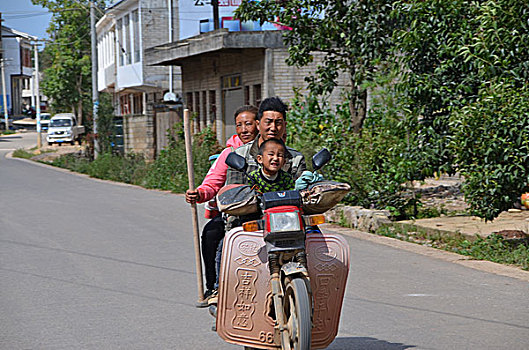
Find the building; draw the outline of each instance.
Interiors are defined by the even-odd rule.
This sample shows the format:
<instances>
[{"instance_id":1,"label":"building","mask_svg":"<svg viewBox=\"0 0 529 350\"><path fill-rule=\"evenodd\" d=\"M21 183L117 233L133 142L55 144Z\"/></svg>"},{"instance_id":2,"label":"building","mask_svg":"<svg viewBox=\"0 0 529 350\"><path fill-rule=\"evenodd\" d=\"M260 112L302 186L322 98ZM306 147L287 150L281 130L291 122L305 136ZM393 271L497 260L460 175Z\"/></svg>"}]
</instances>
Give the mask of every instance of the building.
<instances>
[{"instance_id":1,"label":"building","mask_svg":"<svg viewBox=\"0 0 529 350\"><path fill-rule=\"evenodd\" d=\"M146 48L158 46L188 38L213 29L212 8L205 0L122 0L108 8L96 25L98 54L98 91L113 93L116 114L118 122L122 120L125 151L142 153L151 159L166 143L162 139L166 134L166 127L175 123L179 116L163 107L165 93L171 92L178 96L182 96L180 67L176 66L154 66L146 64L145 57ZM223 26L235 28L240 24L232 18L232 13L240 3L240 0L220 0L219 11Z\"/></svg>"},{"instance_id":2,"label":"building","mask_svg":"<svg viewBox=\"0 0 529 350\"><path fill-rule=\"evenodd\" d=\"M5 73L5 87L7 103L7 108L9 115L14 116L21 115L26 107L35 106L35 94L33 90L33 78L34 74L32 42L38 39L30 35L5 26L1 26L1 47ZM3 97L3 88L0 91L0 105L2 109L2 115L4 114Z\"/></svg>"},{"instance_id":3,"label":"building","mask_svg":"<svg viewBox=\"0 0 529 350\"><path fill-rule=\"evenodd\" d=\"M315 53L312 65L300 68L289 66L285 63L289 53L283 42L281 31L266 31L262 30L244 31L230 31L226 28L167 44L150 48L146 50L146 62L150 65L171 65L180 66L182 73L182 88L186 106L196 117L196 128L200 129L212 124L215 128L219 142L224 143L235 131L233 112L243 104L259 105L261 100L267 97L278 96L287 102L294 97L296 91L303 93L306 89L305 77L312 74L323 57ZM330 105L335 105L340 99L341 89L336 89L329 98ZM345 76L341 76L338 85L343 87L347 84ZM241 24L241 28L247 27L249 24Z\"/></svg>"}]
</instances>

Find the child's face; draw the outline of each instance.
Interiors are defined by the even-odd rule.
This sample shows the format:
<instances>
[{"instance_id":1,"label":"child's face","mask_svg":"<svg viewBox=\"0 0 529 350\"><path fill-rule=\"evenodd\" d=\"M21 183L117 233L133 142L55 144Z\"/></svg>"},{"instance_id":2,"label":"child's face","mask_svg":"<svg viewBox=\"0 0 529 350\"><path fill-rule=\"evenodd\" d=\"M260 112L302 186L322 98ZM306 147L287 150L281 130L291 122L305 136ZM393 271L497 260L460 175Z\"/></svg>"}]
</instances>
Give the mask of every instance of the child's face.
<instances>
[{"instance_id":1,"label":"child's face","mask_svg":"<svg viewBox=\"0 0 529 350\"><path fill-rule=\"evenodd\" d=\"M266 175L275 175L282 167L285 163L286 160L284 147L278 144L270 143L266 145L262 155L258 155L257 158L258 163L262 165L263 171Z\"/></svg>"}]
</instances>

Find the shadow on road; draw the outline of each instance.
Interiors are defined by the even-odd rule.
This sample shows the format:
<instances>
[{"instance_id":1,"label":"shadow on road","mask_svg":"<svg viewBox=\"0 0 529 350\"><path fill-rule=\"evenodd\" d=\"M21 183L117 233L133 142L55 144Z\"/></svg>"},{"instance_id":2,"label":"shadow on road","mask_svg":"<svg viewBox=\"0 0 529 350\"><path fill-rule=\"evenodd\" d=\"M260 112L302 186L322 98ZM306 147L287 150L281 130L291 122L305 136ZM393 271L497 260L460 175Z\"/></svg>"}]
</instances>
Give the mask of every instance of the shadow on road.
<instances>
[{"instance_id":1,"label":"shadow on road","mask_svg":"<svg viewBox=\"0 0 529 350\"><path fill-rule=\"evenodd\" d=\"M417 347L414 345L406 345L399 343L392 343L374 338L368 337L339 337L334 340L334 342L326 349L331 350L374 350L402 350Z\"/></svg>"},{"instance_id":2,"label":"shadow on road","mask_svg":"<svg viewBox=\"0 0 529 350\"><path fill-rule=\"evenodd\" d=\"M82 252L70 250L59 248L50 247L34 244L3 239L0 239L0 242L22 246L30 247L49 250L64 253L73 254L111 261L121 263L123 263L164 270L172 271L187 274L194 275L196 272L167 267L149 264L133 261L104 256Z\"/></svg>"},{"instance_id":3,"label":"shadow on road","mask_svg":"<svg viewBox=\"0 0 529 350\"><path fill-rule=\"evenodd\" d=\"M467 315L459 314L437 310L426 309L412 306L389 303L379 301L375 301L361 298L354 298L346 297L345 299L364 302L393 307L419 311L422 312L426 312L439 315L454 317L470 320L490 323L500 325L508 326L523 329L529 329L529 326L522 324L517 324L500 321L496 320L474 317Z\"/></svg>"},{"instance_id":4,"label":"shadow on road","mask_svg":"<svg viewBox=\"0 0 529 350\"><path fill-rule=\"evenodd\" d=\"M10 142L14 140L15 139L22 139L22 136L4 136L0 137L0 142Z\"/></svg>"}]
</instances>

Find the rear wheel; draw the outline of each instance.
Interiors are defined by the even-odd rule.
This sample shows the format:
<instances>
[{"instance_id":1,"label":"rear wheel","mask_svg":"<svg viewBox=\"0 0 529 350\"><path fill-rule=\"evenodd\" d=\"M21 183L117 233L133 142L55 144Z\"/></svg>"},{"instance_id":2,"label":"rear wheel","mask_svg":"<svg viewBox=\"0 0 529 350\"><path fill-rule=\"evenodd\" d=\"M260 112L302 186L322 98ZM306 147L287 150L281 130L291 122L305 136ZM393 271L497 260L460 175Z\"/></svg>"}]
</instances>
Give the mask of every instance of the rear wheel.
<instances>
[{"instance_id":1,"label":"rear wheel","mask_svg":"<svg viewBox=\"0 0 529 350\"><path fill-rule=\"evenodd\" d=\"M288 283L285 288L284 311L285 319L289 333L290 343L290 349L297 350L306 350L310 349L311 341L311 330L312 326L311 317L311 304L309 295L305 281L300 278L295 278Z\"/></svg>"}]
</instances>

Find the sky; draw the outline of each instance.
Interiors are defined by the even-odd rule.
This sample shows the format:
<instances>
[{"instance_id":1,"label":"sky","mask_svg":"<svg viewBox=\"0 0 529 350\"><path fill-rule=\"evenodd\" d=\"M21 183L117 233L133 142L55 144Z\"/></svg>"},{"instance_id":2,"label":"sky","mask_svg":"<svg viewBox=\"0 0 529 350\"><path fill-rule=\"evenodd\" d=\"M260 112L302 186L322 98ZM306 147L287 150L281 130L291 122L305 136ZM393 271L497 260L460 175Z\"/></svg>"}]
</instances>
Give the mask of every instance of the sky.
<instances>
[{"instance_id":1,"label":"sky","mask_svg":"<svg viewBox=\"0 0 529 350\"><path fill-rule=\"evenodd\" d=\"M22 32L38 37L39 39L48 38L46 31L48 27L51 16L47 9L32 4L30 0L0 0L0 12L2 13L3 25Z\"/></svg>"}]
</instances>

